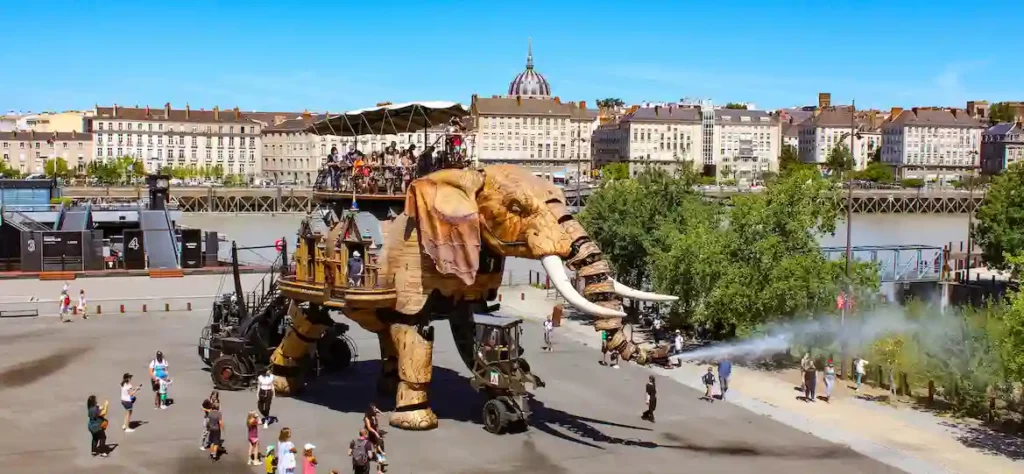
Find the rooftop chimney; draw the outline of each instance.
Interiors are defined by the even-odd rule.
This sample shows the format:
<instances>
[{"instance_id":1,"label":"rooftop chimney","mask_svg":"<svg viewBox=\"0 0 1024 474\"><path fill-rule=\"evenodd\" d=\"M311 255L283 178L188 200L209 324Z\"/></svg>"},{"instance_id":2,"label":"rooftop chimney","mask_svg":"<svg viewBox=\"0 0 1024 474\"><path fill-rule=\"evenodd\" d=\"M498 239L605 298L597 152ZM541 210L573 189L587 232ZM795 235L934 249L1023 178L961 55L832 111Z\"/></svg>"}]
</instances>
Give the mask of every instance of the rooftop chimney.
<instances>
[{"instance_id":1,"label":"rooftop chimney","mask_svg":"<svg viewBox=\"0 0 1024 474\"><path fill-rule=\"evenodd\" d=\"M236 122L237 121L240 119L240 111L238 107L236 105L233 110Z\"/></svg>"},{"instance_id":2,"label":"rooftop chimney","mask_svg":"<svg viewBox=\"0 0 1024 474\"><path fill-rule=\"evenodd\" d=\"M118 107L116 103L114 103L112 109L112 117L116 118L117 116L117 111Z\"/></svg>"},{"instance_id":3,"label":"rooftop chimney","mask_svg":"<svg viewBox=\"0 0 1024 474\"><path fill-rule=\"evenodd\" d=\"M185 112L185 118L187 121L190 117L190 107L188 103L186 103Z\"/></svg>"},{"instance_id":4,"label":"rooftop chimney","mask_svg":"<svg viewBox=\"0 0 1024 474\"><path fill-rule=\"evenodd\" d=\"M147 105L145 109L145 117L149 118L151 113L150 107Z\"/></svg>"},{"instance_id":5,"label":"rooftop chimney","mask_svg":"<svg viewBox=\"0 0 1024 474\"><path fill-rule=\"evenodd\" d=\"M166 102L168 103L165 103L165 119L169 119L171 115L171 106L170 102Z\"/></svg>"},{"instance_id":6,"label":"rooftop chimney","mask_svg":"<svg viewBox=\"0 0 1024 474\"><path fill-rule=\"evenodd\" d=\"M660 105L655 105L654 108L655 115L658 116L660 111Z\"/></svg>"},{"instance_id":7,"label":"rooftop chimney","mask_svg":"<svg viewBox=\"0 0 1024 474\"><path fill-rule=\"evenodd\" d=\"M522 97L519 95L517 95L516 98L517 105L522 105Z\"/></svg>"},{"instance_id":8,"label":"rooftop chimney","mask_svg":"<svg viewBox=\"0 0 1024 474\"><path fill-rule=\"evenodd\" d=\"M556 104L561 104L560 97L556 96L555 98L554 96L554 100Z\"/></svg>"},{"instance_id":9,"label":"rooftop chimney","mask_svg":"<svg viewBox=\"0 0 1024 474\"><path fill-rule=\"evenodd\" d=\"M890 121L894 120L902 113L904 109L901 107L892 107L891 110L889 119Z\"/></svg>"},{"instance_id":10,"label":"rooftop chimney","mask_svg":"<svg viewBox=\"0 0 1024 474\"><path fill-rule=\"evenodd\" d=\"M215 106L213 109L214 115L214 119L215 121L219 121L219 106Z\"/></svg>"},{"instance_id":11,"label":"rooftop chimney","mask_svg":"<svg viewBox=\"0 0 1024 474\"><path fill-rule=\"evenodd\" d=\"M581 101L580 104L580 109L586 109L586 101Z\"/></svg>"},{"instance_id":12,"label":"rooftop chimney","mask_svg":"<svg viewBox=\"0 0 1024 474\"><path fill-rule=\"evenodd\" d=\"M918 107L912 107L911 111L912 111L915 116L918 115L919 109Z\"/></svg>"}]
</instances>

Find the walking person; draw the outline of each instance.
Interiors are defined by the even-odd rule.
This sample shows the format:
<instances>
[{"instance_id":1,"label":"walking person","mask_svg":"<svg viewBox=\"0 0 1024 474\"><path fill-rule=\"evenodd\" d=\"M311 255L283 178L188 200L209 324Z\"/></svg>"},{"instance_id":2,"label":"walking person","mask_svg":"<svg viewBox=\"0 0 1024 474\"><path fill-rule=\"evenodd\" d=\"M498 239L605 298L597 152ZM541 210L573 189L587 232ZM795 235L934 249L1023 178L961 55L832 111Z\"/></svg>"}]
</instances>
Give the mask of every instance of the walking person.
<instances>
[{"instance_id":1,"label":"walking person","mask_svg":"<svg viewBox=\"0 0 1024 474\"><path fill-rule=\"evenodd\" d=\"M707 401L713 403L714 400L712 394L712 390L715 382L715 378L713 372L713 368L709 366L706 373L702 377L702 381L706 388L706 392L703 398Z\"/></svg>"},{"instance_id":2,"label":"walking person","mask_svg":"<svg viewBox=\"0 0 1024 474\"><path fill-rule=\"evenodd\" d=\"M600 332L601 342L601 348L602 358L600 362L603 365L608 365L607 359L608 355L608 350L607 346L608 342L608 338L607 331L603 330Z\"/></svg>"},{"instance_id":3,"label":"walking person","mask_svg":"<svg viewBox=\"0 0 1024 474\"><path fill-rule=\"evenodd\" d=\"M861 386L863 378L866 372L866 366L870 363L862 358L858 357L854 361L855 367L855 375L856 387L855 391L859 393Z\"/></svg>"},{"instance_id":4,"label":"walking person","mask_svg":"<svg viewBox=\"0 0 1024 474\"><path fill-rule=\"evenodd\" d=\"M267 372L258 376L257 380L258 384L258 400L257 407L262 417L263 428L268 429L270 422L270 410L272 401L275 394L273 382L273 376L269 367Z\"/></svg>"},{"instance_id":5,"label":"walking person","mask_svg":"<svg viewBox=\"0 0 1024 474\"><path fill-rule=\"evenodd\" d=\"M823 380L825 387L826 392L825 401L830 404L832 390L835 384L836 378L836 374L832 359L829 359L826 366L824 370Z\"/></svg>"},{"instance_id":6,"label":"walking person","mask_svg":"<svg viewBox=\"0 0 1024 474\"><path fill-rule=\"evenodd\" d=\"M278 474L294 474L296 467L296 450L291 438L292 434L290 428L285 427L280 430L277 450Z\"/></svg>"},{"instance_id":7,"label":"walking person","mask_svg":"<svg viewBox=\"0 0 1024 474\"><path fill-rule=\"evenodd\" d=\"M549 315L544 322L544 341L545 345L544 350L548 351L552 351L552 341L551 337L553 329L553 323L552 319Z\"/></svg>"},{"instance_id":8,"label":"walking person","mask_svg":"<svg viewBox=\"0 0 1024 474\"><path fill-rule=\"evenodd\" d=\"M155 357L149 365L149 372L151 379L151 388L154 394L154 409L158 409L161 408L160 394L160 379L166 378L168 375L168 362L161 351L157 351Z\"/></svg>"},{"instance_id":9,"label":"walking person","mask_svg":"<svg viewBox=\"0 0 1024 474\"><path fill-rule=\"evenodd\" d=\"M316 447L310 443L306 443L303 448L303 455L302 474L316 474L316 468L318 464L317 460L313 452Z\"/></svg>"},{"instance_id":10,"label":"walking person","mask_svg":"<svg viewBox=\"0 0 1024 474\"><path fill-rule=\"evenodd\" d=\"M59 313L61 322L70 322L72 321L68 313L70 312L70 298L66 290L61 293L59 301Z\"/></svg>"},{"instance_id":11,"label":"walking person","mask_svg":"<svg viewBox=\"0 0 1024 474\"><path fill-rule=\"evenodd\" d=\"M726 358L718 360L718 375L721 398L721 400L725 400L727 392L729 388L729 380L731 375L732 363Z\"/></svg>"},{"instance_id":12,"label":"walking person","mask_svg":"<svg viewBox=\"0 0 1024 474\"><path fill-rule=\"evenodd\" d=\"M168 399L168 393L169 387L172 382L173 381L169 378L166 377L159 379L159 386L160 408L165 409L169 406Z\"/></svg>"},{"instance_id":13,"label":"walking person","mask_svg":"<svg viewBox=\"0 0 1024 474\"><path fill-rule=\"evenodd\" d=\"M809 353L807 353L802 360L802 367L804 378L804 396L806 401L815 402L816 390L816 367L814 362Z\"/></svg>"},{"instance_id":14,"label":"walking person","mask_svg":"<svg viewBox=\"0 0 1024 474\"><path fill-rule=\"evenodd\" d=\"M654 414L657 404L657 389L654 375L650 375L649 380L646 386L646 392L645 401L648 409L642 414L641 418L654 424L655 420Z\"/></svg>"},{"instance_id":15,"label":"walking person","mask_svg":"<svg viewBox=\"0 0 1024 474\"><path fill-rule=\"evenodd\" d=\"M90 395L87 399L88 429L91 435L91 452L92 456L108 457L108 451L106 441L106 435L105 431L108 425L107 415L108 407L108 402L106 401L101 405L97 405L97 400L95 395Z\"/></svg>"},{"instance_id":16,"label":"walking person","mask_svg":"<svg viewBox=\"0 0 1024 474\"><path fill-rule=\"evenodd\" d=\"M247 416L246 422L247 432L247 437L249 444L248 454L249 456L248 464L253 465L260 465L259 456L259 417L256 411L250 411Z\"/></svg>"},{"instance_id":17,"label":"walking person","mask_svg":"<svg viewBox=\"0 0 1024 474\"><path fill-rule=\"evenodd\" d=\"M87 308L87 302L85 294L84 289L80 289L77 308L78 312L82 315L82 319L88 319Z\"/></svg>"},{"instance_id":18,"label":"walking person","mask_svg":"<svg viewBox=\"0 0 1024 474\"><path fill-rule=\"evenodd\" d=\"M128 373L124 373L122 378L120 399L123 407L126 411L124 421L122 428L127 434L135 431L131 426L131 418L137 391L141 389L142 385L135 387L132 384L132 374Z\"/></svg>"},{"instance_id":19,"label":"walking person","mask_svg":"<svg viewBox=\"0 0 1024 474\"><path fill-rule=\"evenodd\" d=\"M372 446L372 450L373 456L377 461L379 469L386 464L386 455L384 445L383 434L379 427L379 424L377 416L383 414L372 402L364 414L364 424L363 428L367 431L368 438Z\"/></svg>"},{"instance_id":20,"label":"walking person","mask_svg":"<svg viewBox=\"0 0 1024 474\"><path fill-rule=\"evenodd\" d=\"M352 458L352 466L354 474L370 474L369 466L373 448L372 444L368 438L368 434L366 428L361 428L359 432L359 437L349 443L348 456Z\"/></svg>"},{"instance_id":21,"label":"walking person","mask_svg":"<svg viewBox=\"0 0 1024 474\"><path fill-rule=\"evenodd\" d=\"M207 415L207 420L208 442L210 446L210 458L215 461L218 460L223 438L222 435L224 426L221 412L219 402L212 403L211 409Z\"/></svg>"},{"instance_id":22,"label":"walking person","mask_svg":"<svg viewBox=\"0 0 1024 474\"><path fill-rule=\"evenodd\" d=\"M674 351L675 354L679 354L683 352L684 341L684 337L679 329L676 329L673 341Z\"/></svg>"},{"instance_id":23,"label":"walking person","mask_svg":"<svg viewBox=\"0 0 1024 474\"><path fill-rule=\"evenodd\" d=\"M202 425L203 429L201 437L201 441L200 450L206 451L205 450L209 449L209 431L207 427L208 423L208 416L210 411L212 410L215 403L219 404L219 394L217 391L213 391L202 403L203 416Z\"/></svg>"}]
</instances>

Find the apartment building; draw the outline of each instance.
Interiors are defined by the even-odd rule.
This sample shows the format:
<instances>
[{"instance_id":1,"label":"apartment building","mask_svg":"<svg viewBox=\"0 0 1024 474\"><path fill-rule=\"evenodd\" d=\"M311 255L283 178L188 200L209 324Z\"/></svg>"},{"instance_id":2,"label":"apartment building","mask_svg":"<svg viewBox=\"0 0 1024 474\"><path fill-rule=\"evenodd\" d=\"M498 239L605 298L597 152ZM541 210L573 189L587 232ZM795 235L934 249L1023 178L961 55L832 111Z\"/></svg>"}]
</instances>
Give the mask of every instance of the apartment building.
<instances>
[{"instance_id":1,"label":"apartment building","mask_svg":"<svg viewBox=\"0 0 1024 474\"><path fill-rule=\"evenodd\" d=\"M981 137L984 126L964 110L932 108L913 108L909 110L894 108L882 127L882 161L897 168L900 176L940 181L955 180L963 173L980 167Z\"/></svg>"},{"instance_id":2,"label":"apartment building","mask_svg":"<svg viewBox=\"0 0 1024 474\"><path fill-rule=\"evenodd\" d=\"M636 108L616 121L598 126L593 135L595 158L595 165L599 167L614 162L628 162L630 174L634 176L647 166L659 168L671 173L684 169L699 170L702 164L702 125L701 110L694 108L682 108L672 105L663 107L659 105L654 107Z\"/></svg>"},{"instance_id":3,"label":"apartment building","mask_svg":"<svg viewBox=\"0 0 1024 474\"><path fill-rule=\"evenodd\" d=\"M476 132L473 156L480 165L507 163L527 167L537 174L553 179L558 177L569 178L575 177L578 168L584 178L588 176L591 166L593 132L599 123L597 110L586 108L586 103L562 103L559 98L492 97L483 99L474 94L471 105L471 126Z\"/></svg>"},{"instance_id":4,"label":"apartment building","mask_svg":"<svg viewBox=\"0 0 1024 474\"><path fill-rule=\"evenodd\" d=\"M797 126L799 156L802 162L824 166L831 151L838 145L849 150L851 130L854 136L853 149L854 169L860 170L865 168L875 153L882 145L882 135L877 114L873 112L856 112L850 108L828 108L817 110L814 115Z\"/></svg>"},{"instance_id":5,"label":"apartment building","mask_svg":"<svg viewBox=\"0 0 1024 474\"><path fill-rule=\"evenodd\" d=\"M0 157L6 165L23 173L43 173L45 169L45 161L54 158L63 158L67 163L69 167L83 173L88 163L92 161L93 157L92 135L87 133L71 132L42 133L31 131L7 131L0 133Z\"/></svg>"},{"instance_id":6,"label":"apartment building","mask_svg":"<svg viewBox=\"0 0 1024 474\"><path fill-rule=\"evenodd\" d=\"M184 109L173 109L169 103L160 108L121 107L116 104L110 107L96 107L93 120L93 138L96 159L105 161L122 156L131 156L143 161L148 171L155 171L164 166L201 168L221 165L226 174L246 176L250 178L260 175L262 166L262 124L237 108L222 111L218 108L193 110L188 104Z\"/></svg>"},{"instance_id":7,"label":"apartment building","mask_svg":"<svg viewBox=\"0 0 1024 474\"><path fill-rule=\"evenodd\" d=\"M1024 161L1024 125L1020 122L999 123L982 132L981 151L981 164L982 172L986 174L999 174L1010 166Z\"/></svg>"},{"instance_id":8,"label":"apartment building","mask_svg":"<svg viewBox=\"0 0 1024 474\"><path fill-rule=\"evenodd\" d=\"M714 160L716 172L719 176L734 179L741 183L758 180L764 172L778 172L778 160L781 150L781 125L777 117L767 111L757 110L719 109L715 110L714 147L715 155Z\"/></svg>"}]
</instances>

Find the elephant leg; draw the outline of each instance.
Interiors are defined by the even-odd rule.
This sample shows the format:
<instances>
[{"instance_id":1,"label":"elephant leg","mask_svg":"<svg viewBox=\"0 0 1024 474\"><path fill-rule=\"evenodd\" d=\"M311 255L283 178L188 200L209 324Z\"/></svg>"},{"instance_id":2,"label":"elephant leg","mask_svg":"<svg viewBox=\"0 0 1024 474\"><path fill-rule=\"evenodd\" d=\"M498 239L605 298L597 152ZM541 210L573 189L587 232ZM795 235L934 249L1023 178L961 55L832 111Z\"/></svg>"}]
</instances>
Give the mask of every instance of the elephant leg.
<instances>
[{"instance_id":1,"label":"elephant leg","mask_svg":"<svg viewBox=\"0 0 1024 474\"><path fill-rule=\"evenodd\" d=\"M396 406L390 418L390 425L400 429L413 430L429 430L437 427L438 421L436 416L429 406L428 391L432 373L432 357L433 335L431 326L420 327L404 324L392 324L389 331L398 356L398 373L399 379L396 397Z\"/></svg>"},{"instance_id":2,"label":"elephant leg","mask_svg":"<svg viewBox=\"0 0 1024 474\"><path fill-rule=\"evenodd\" d=\"M398 386L399 379L398 364L398 353L389 328L385 328L385 330L377 333L379 341L381 358L381 373L377 385L378 396L395 396Z\"/></svg>"},{"instance_id":3,"label":"elephant leg","mask_svg":"<svg viewBox=\"0 0 1024 474\"><path fill-rule=\"evenodd\" d=\"M302 386L301 373L313 345L324 336L327 330L333 323L326 309L312 306L307 310L302 310L296 301L291 301L288 312L291 318L291 325L281 343L275 350L270 359L274 381L276 395L290 395L296 393Z\"/></svg>"}]
</instances>

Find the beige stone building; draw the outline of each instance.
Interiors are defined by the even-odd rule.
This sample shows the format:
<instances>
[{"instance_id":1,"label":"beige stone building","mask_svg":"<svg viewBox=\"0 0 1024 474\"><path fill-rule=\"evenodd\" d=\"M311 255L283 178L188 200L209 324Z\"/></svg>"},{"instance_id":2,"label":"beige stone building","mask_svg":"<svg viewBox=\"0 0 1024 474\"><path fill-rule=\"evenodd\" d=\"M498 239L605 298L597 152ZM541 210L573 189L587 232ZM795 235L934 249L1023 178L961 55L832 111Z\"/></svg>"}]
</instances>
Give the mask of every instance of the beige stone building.
<instances>
[{"instance_id":1,"label":"beige stone building","mask_svg":"<svg viewBox=\"0 0 1024 474\"><path fill-rule=\"evenodd\" d=\"M93 158L92 136L87 133L71 132L42 133L31 131L19 131L0 132L0 157L6 165L23 173L43 173L46 160L53 158L62 158L67 162L69 167L79 172L84 172L87 165Z\"/></svg>"},{"instance_id":2,"label":"beige stone building","mask_svg":"<svg viewBox=\"0 0 1024 474\"><path fill-rule=\"evenodd\" d=\"M882 144L881 161L896 167L900 177L941 181L956 180L966 172L971 172L981 166L981 150L983 125L965 110L932 108L913 108L909 110L894 108L882 127Z\"/></svg>"},{"instance_id":3,"label":"beige stone building","mask_svg":"<svg viewBox=\"0 0 1024 474\"><path fill-rule=\"evenodd\" d=\"M110 107L96 107L93 122L95 158L104 161L121 156L131 156L143 161L147 170L154 171L164 166L201 168L221 165L225 173L253 178L260 175L262 166L262 123L250 117L251 113L241 111L237 108L225 111L215 107L211 110L193 110L188 105L183 109L173 109L169 103L161 108L131 108L114 105Z\"/></svg>"},{"instance_id":4,"label":"beige stone building","mask_svg":"<svg viewBox=\"0 0 1024 474\"><path fill-rule=\"evenodd\" d=\"M510 83L504 96L495 95L488 98L473 95L470 109L472 122L470 126L475 132L475 137L471 140L470 157L481 165L505 163L529 167L534 173L556 181L565 182L576 178L578 172L582 180L587 180L592 166L593 134L599 124L597 109L587 109L585 102L564 102L558 97L553 97L549 82L533 68L532 44L528 50L526 66Z\"/></svg>"},{"instance_id":5,"label":"beige stone building","mask_svg":"<svg viewBox=\"0 0 1024 474\"><path fill-rule=\"evenodd\" d=\"M854 169L861 170L865 168L878 149L882 147L881 121L877 114L871 111L855 112L848 108L830 108L816 111L814 116L798 125L799 155L802 162L823 165L827 162L828 155L836 145L850 149L851 128L854 134L853 145Z\"/></svg>"},{"instance_id":6,"label":"beige stone building","mask_svg":"<svg viewBox=\"0 0 1024 474\"><path fill-rule=\"evenodd\" d=\"M63 112L46 112L34 114L30 114L20 117L18 122L20 130L33 131L41 133L62 132L76 132L78 133L89 132L91 128L91 119L93 115L93 111L65 111Z\"/></svg>"},{"instance_id":7,"label":"beige stone building","mask_svg":"<svg viewBox=\"0 0 1024 474\"><path fill-rule=\"evenodd\" d=\"M635 175L643 168L649 166L657 167L672 173L685 168L697 171L703 164L701 155L702 119L700 109L669 106L657 106L648 108L638 108L623 116L618 121L600 125L594 133L595 161L597 168L613 162L628 162L631 175Z\"/></svg>"},{"instance_id":8,"label":"beige stone building","mask_svg":"<svg viewBox=\"0 0 1024 474\"><path fill-rule=\"evenodd\" d=\"M716 171L720 177L730 177L743 184L759 180L764 172L778 172L778 159L781 152L781 124L777 117L766 111L757 110L715 109L714 143Z\"/></svg>"}]
</instances>

